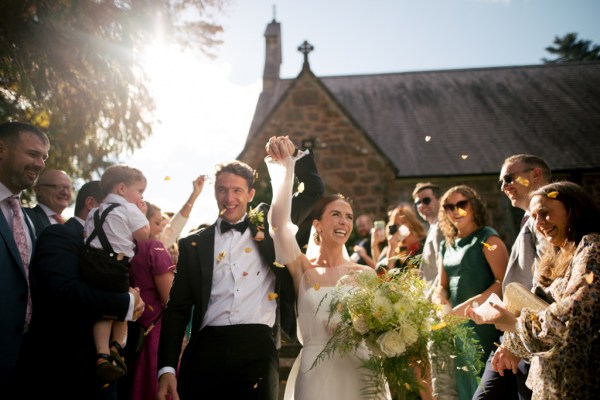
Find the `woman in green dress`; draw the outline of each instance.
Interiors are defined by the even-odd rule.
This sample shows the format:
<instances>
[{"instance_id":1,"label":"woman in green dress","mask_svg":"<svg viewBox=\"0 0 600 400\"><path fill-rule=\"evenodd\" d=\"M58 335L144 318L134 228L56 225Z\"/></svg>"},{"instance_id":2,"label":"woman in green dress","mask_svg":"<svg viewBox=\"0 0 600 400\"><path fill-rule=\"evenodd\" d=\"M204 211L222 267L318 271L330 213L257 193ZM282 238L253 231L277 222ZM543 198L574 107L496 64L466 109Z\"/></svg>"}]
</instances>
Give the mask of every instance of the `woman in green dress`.
<instances>
[{"instance_id":1,"label":"woman in green dress","mask_svg":"<svg viewBox=\"0 0 600 400\"><path fill-rule=\"evenodd\" d=\"M474 189L464 185L451 187L441 198L442 207L439 214L440 228L444 234L444 239L441 243L438 258L441 262L439 266L439 283L432 301L443 305L447 312L463 317L467 307L483 304L492 293L502 296L501 284L508 261L508 250L496 231L487 225L488 218L484 203ZM454 362L454 375L459 399L471 400L478 383L471 375L463 371L464 361L458 358ZM481 357L483 364L501 333L491 325L477 325L470 321L477 339L483 348Z\"/></svg>"}]
</instances>

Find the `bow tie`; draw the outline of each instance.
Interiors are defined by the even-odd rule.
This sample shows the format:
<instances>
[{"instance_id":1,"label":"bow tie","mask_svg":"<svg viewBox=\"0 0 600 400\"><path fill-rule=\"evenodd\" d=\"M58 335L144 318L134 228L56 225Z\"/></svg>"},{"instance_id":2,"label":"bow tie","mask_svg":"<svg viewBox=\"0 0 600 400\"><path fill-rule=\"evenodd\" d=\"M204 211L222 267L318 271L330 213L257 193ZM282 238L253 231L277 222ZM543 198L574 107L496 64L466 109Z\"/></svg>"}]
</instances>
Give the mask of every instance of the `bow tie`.
<instances>
[{"instance_id":1,"label":"bow tie","mask_svg":"<svg viewBox=\"0 0 600 400\"><path fill-rule=\"evenodd\" d=\"M249 220L245 219L244 220L236 224L232 224L224 220L222 220L220 225L221 233L223 233L227 232L232 229L234 229L242 233L248 228L248 221Z\"/></svg>"}]
</instances>

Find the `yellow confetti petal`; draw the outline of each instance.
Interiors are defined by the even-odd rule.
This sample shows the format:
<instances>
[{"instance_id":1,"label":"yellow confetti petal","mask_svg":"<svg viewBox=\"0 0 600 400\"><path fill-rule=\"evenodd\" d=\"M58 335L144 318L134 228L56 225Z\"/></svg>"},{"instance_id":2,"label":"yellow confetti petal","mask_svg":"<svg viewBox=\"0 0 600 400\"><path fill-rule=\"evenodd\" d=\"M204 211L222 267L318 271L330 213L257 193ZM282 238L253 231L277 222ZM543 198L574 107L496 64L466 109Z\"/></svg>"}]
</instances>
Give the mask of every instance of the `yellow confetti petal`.
<instances>
[{"instance_id":1,"label":"yellow confetti petal","mask_svg":"<svg viewBox=\"0 0 600 400\"><path fill-rule=\"evenodd\" d=\"M458 214L463 217L467 215L467 213L464 209L460 208L457 208Z\"/></svg>"},{"instance_id":2,"label":"yellow confetti petal","mask_svg":"<svg viewBox=\"0 0 600 400\"><path fill-rule=\"evenodd\" d=\"M468 372L468 368L467 366L463 366L461 367L457 367L458 370L462 370L463 371Z\"/></svg>"},{"instance_id":3,"label":"yellow confetti petal","mask_svg":"<svg viewBox=\"0 0 600 400\"><path fill-rule=\"evenodd\" d=\"M253 387L255 390L258 386L258 383L255 383Z\"/></svg>"},{"instance_id":4,"label":"yellow confetti petal","mask_svg":"<svg viewBox=\"0 0 600 400\"><path fill-rule=\"evenodd\" d=\"M244 249L245 253L248 253L252 252L252 248L248 247L245 247Z\"/></svg>"},{"instance_id":5,"label":"yellow confetti petal","mask_svg":"<svg viewBox=\"0 0 600 400\"><path fill-rule=\"evenodd\" d=\"M320 290L320 285L319 283L315 283L313 286L313 287L316 291Z\"/></svg>"},{"instance_id":6,"label":"yellow confetti petal","mask_svg":"<svg viewBox=\"0 0 600 400\"><path fill-rule=\"evenodd\" d=\"M268 300L271 301L272 301L278 298L279 297L277 293L271 292L268 295Z\"/></svg>"},{"instance_id":7,"label":"yellow confetti petal","mask_svg":"<svg viewBox=\"0 0 600 400\"><path fill-rule=\"evenodd\" d=\"M411 388L410 384L406 383L404 385L406 389L410 391L411 389Z\"/></svg>"},{"instance_id":8,"label":"yellow confetti petal","mask_svg":"<svg viewBox=\"0 0 600 400\"><path fill-rule=\"evenodd\" d=\"M431 136L425 136L425 141L428 142L431 140Z\"/></svg>"},{"instance_id":9,"label":"yellow confetti petal","mask_svg":"<svg viewBox=\"0 0 600 400\"><path fill-rule=\"evenodd\" d=\"M196 247L197 246L197 242L191 242L191 246L194 247Z\"/></svg>"},{"instance_id":10,"label":"yellow confetti petal","mask_svg":"<svg viewBox=\"0 0 600 400\"><path fill-rule=\"evenodd\" d=\"M555 199L558 195L559 193L556 191L552 191L551 193L550 191L547 195L548 198Z\"/></svg>"},{"instance_id":11,"label":"yellow confetti petal","mask_svg":"<svg viewBox=\"0 0 600 400\"><path fill-rule=\"evenodd\" d=\"M154 308L150 305L148 303L147 308L150 310L148 311L154 312Z\"/></svg>"},{"instance_id":12,"label":"yellow confetti petal","mask_svg":"<svg viewBox=\"0 0 600 400\"><path fill-rule=\"evenodd\" d=\"M297 188L297 192L300 193L301 193L305 190L305 186L303 182L300 182Z\"/></svg>"},{"instance_id":13,"label":"yellow confetti petal","mask_svg":"<svg viewBox=\"0 0 600 400\"><path fill-rule=\"evenodd\" d=\"M528 187L530 183L528 179L520 176L519 176L515 178L515 181L522 185L526 187Z\"/></svg>"},{"instance_id":14,"label":"yellow confetti petal","mask_svg":"<svg viewBox=\"0 0 600 400\"><path fill-rule=\"evenodd\" d=\"M439 323L435 325L434 324L431 328L431 331L435 331L443 328L447 325L446 322L443 321Z\"/></svg>"},{"instance_id":15,"label":"yellow confetti petal","mask_svg":"<svg viewBox=\"0 0 600 400\"><path fill-rule=\"evenodd\" d=\"M461 157L464 161L465 160L468 158L468 154L462 154Z\"/></svg>"},{"instance_id":16,"label":"yellow confetti petal","mask_svg":"<svg viewBox=\"0 0 600 400\"><path fill-rule=\"evenodd\" d=\"M219 214L220 216L226 213L227 209L225 208L223 208L220 212Z\"/></svg>"},{"instance_id":17,"label":"yellow confetti petal","mask_svg":"<svg viewBox=\"0 0 600 400\"><path fill-rule=\"evenodd\" d=\"M491 245L485 242L482 242L482 243L489 251L493 251L496 250L497 246L498 245Z\"/></svg>"},{"instance_id":18,"label":"yellow confetti petal","mask_svg":"<svg viewBox=\"0 0 600 400\"><path fill-rule=\"evenodd\" d=\"M225 257L227 252L223 251L219 253L217 257L217 262L218 262L222 261Z\"/></svg>"},{"instance_id":19,"label":"yellow confetti petal","mask_svg":"<svg viewBox=\"0 0 600 400\"><path fill-rule=\"evenodd\" d=\"M166 177L165 175L164 181L170 181L171 179L171 177L167 175Z\"/></svg>"},{"instance_id":20,"label":"yellow confetti petal","mask_svg":"<svg viewBox=\"0 0 600 400\"><path fill-rule=\"evenodd\" d=\"M592 284L594 280L594 276L593 272L591 272L585 276L585 280L589 283L587 284Z\"/></svg>"},{"instance_id":21,"label":"yellow confetti petal","mask_svg":"<svg viewBox=\"0 0 600 400\"><path fill-rule=\"evenodd\" d=\"M102 391L103 390L109 387L110 385L109 383L105 383L102 387Z\"/></svg>"},{"instance_id":22,"label":"yellow confetti petal","mask_svg":"<svg viewBox=\"0 0 600 400\"><path fill-rule=\"evenodd\" d=\"M282 264L277 262L274 262L273 265L279 268L284 268L286 267Z\"/></svg>"}]
</instances>

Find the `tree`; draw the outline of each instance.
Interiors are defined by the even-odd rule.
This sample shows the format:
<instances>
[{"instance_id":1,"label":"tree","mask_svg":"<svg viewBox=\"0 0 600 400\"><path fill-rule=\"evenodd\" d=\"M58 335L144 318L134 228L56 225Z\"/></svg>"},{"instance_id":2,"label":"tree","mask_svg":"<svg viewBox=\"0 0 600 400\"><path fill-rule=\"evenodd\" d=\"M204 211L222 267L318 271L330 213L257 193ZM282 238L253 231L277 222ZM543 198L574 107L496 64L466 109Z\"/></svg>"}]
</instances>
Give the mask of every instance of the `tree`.
<instances>
[{"instance_id":1,"label":"tree","mask_svg":"<svg viewBox=\"0 0 600 400\"><path fill-rule=\"evenodd\" d=\"M552 60L544 58L541 60L546 63L557 63L571 61L581 61L600 60L600 45L595 45L589 40L577 39L577 33L571 32L561 38L556 36L554 41L555 47L549 46L545 50L552 54L557 55L557 59Z\"/></svg>"},{"instance_id":2,"label":"tree","mask_svg":"<svg viewBox=\"0 0 600 400\"><path fill-rule=\"evenodd\" d=\"M0 121L17 120L31 123L44 129L50 137L51 149L48 167L64 169L73 176L87 178L108 165L108 156L139 148L152 132L154 103L147 87L148 82L140 63L143 47L160 37L172 46L193 47L209 55L212 48L220 43L219 36L223 28L215 22L212 12L222 11L226 0L1 0L0 5Z\"/></svg>"}]
</instances>

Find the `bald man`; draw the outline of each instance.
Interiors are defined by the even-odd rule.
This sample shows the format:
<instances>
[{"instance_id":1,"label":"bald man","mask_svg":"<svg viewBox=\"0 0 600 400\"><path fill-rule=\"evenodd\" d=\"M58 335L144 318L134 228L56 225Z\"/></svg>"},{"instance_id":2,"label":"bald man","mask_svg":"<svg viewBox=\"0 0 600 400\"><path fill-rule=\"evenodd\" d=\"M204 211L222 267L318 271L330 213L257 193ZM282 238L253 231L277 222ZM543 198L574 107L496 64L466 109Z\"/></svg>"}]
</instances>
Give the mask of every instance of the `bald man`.
<instances>
[{"instance_id":1,"label":"bald man","mask_svg":"<svg viewBox=\"0 0 600 400\"><path fill-rule=\"evenodd\" d=\"M50 169L43 172L35 184L34 189L38 205L33 208L24 209L32 221L37 235L46 227L53 224L64 223L62 213L70 204L72 197L72 181L65 171L55 169Z\"/></svg>"}]
</instances>

